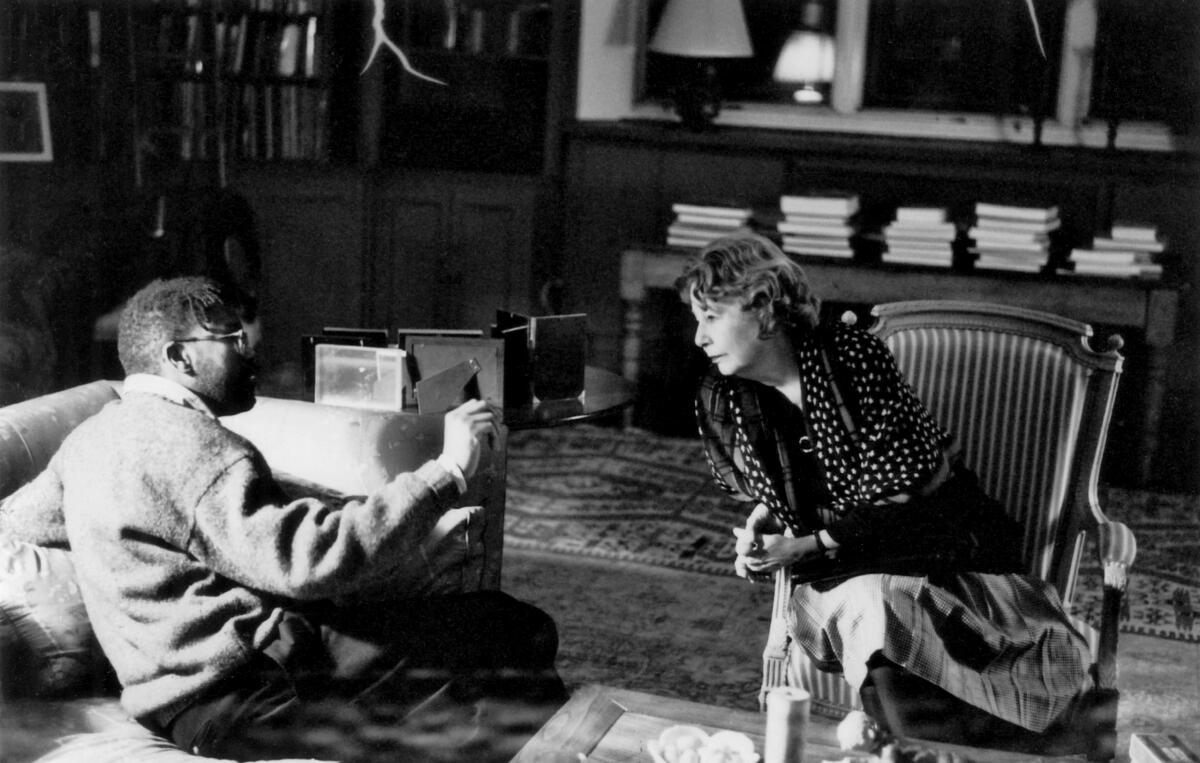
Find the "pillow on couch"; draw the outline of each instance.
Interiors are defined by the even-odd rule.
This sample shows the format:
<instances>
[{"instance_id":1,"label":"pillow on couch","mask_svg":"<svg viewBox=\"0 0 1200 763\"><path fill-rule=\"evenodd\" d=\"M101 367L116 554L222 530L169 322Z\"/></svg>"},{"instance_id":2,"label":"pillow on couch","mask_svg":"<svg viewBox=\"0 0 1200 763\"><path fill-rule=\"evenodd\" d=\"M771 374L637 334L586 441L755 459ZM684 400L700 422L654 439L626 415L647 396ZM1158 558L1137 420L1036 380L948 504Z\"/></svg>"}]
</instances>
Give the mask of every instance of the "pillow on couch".
<instances>
[{"instance_id":1,"label":"pillow on couch","mask_svg":"<svg viewBox=\"0 0 1200 763\"><path fill-rule=\"evenodd\" d=\"M0 696L54 698L81 694L100 685L99 680L107 666L100 656L76 581L73 563L67 551L37 546L0 534Z\"/></svg>"}]
</instances>

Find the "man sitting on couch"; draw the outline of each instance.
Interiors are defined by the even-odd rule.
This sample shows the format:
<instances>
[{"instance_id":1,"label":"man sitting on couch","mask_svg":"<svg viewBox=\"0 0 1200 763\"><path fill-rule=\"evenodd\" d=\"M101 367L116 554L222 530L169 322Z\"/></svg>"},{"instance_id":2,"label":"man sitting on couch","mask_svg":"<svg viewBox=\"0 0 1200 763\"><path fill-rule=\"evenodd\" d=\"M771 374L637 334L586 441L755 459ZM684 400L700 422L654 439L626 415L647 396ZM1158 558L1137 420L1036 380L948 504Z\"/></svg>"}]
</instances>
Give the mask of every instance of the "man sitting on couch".
<instances>
[{"instance_id":1,"label":"man sitting on couch","mask_svg":"<svg viewBox=\"0 0 1200 763\"><path fill-rule=\"evenodd\" d=\"M209 278L155 281L132 297L119 323L118 351L127 374L122 397L73 430L41 474L0 505L0 530L30 543L71 546L85 605L100 644L122 683L122 703L141 723L190 752L217 757L317 755L300 733L273 733L268 750L253 747L268 729L285 728L311 704L328 699L387 704L409 714L467 707L482 697L508 697L541 706L547 716L566 694L554 667L558 636L553 621L542 611L495 591L405 600L403 604L364 609L334 606L404 566L474 475L485 442L497 432L497 413L484 401L470 401L445 415L442 455L364 498L336 505L314 498L288 500L259 451L216 419L255 405L255 356L232 303ZM52 527L51 538L22 529Z\"/></svg>"}]
</instances>

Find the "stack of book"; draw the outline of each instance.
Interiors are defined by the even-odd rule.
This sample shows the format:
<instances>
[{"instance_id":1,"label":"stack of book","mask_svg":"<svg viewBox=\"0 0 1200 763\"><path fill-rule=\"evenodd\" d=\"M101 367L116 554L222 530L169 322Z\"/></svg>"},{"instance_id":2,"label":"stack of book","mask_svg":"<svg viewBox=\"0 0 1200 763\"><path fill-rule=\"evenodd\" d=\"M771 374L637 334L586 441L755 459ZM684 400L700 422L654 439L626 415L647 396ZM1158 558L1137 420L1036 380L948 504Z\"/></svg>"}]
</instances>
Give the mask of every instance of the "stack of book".
<instances>
[{"instance_id":1,"label":"stack of book","mask_svg":"<svg viewBox=\"0 0 1200 763\"><path fill-rule=\"evenodd\" d=\"M690 203L676 203L671 206L676 217L668 229L667 242L668 246L691 247L702 247L715 240L746 227L752 214L752 208L744 207Z\"/></svg>"},{"instance_id":2,"label":"stack of book","mask_svg":"<svg viewBox=\"0 0 1200 763\"><path fill-rule=\"evenodd\" d=\"M1041 272L1049 262L1051 234L1061 226L1058 207L1054 205L1043 207L1029 207L977 202L975 206L975 224L967 230L967 237L975 243L968 249L975 257L975 268L1032 272Z\"/></svg>"},{"instance_id":3,"label":"stack of book","mask_svg":"<svg viewBox=\"0 0 1200 763\"><path fill-rule=\"evenodd\" d=\"M859 198L857 194L842 192L826 192L804 195L782 195L780 201L780 207L783 217L776 225L785 252L799 255L841 258L852 258L854 253L850 240L858 233L857 215L859 208Z\"/></svg>"},{"instance_id":4,"label":"stack of book","mask_svg":"<svg viewBox=\"0 0 1200 763\"><path fill-rule=\"evenodd\" d=\"M942 207L900 207L896 209L894 220L883 227L884 249L881 259L885 262L930 265L950 268L953 261L953 244L957 236L957 227L948 217L947 209Z\"/></svg>"},{"instance_id":5,"label":"stack of book","mask_svg":"<svg viewBox=\"0 0 1200 763\"><path fill-rule=\"evenodd\" d=\"M1091 248L1074 248L1070 254L1071 272L1082 275L1094 275L1116 277L1131 277L1161 278L1163 266L1156 261L1156 256L1164 250L1164 243L1160 240L1156 226L1130 223L1114 223L1108 236L1095 236Z\"/></svg>"}]
</instances>

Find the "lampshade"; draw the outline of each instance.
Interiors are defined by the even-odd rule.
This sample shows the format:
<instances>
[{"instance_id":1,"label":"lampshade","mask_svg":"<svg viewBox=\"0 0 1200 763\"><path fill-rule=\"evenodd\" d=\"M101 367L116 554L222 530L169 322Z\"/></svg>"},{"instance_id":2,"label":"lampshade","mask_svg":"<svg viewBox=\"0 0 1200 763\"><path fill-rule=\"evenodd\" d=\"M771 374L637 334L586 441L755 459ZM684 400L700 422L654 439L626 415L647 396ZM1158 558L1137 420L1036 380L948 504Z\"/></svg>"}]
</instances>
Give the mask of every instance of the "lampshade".
<instances>
[{"instance_id":1,"label":"lampshade","mask_svg":"<svg viewBox=\"0 0 1200 763\"><path fill-rule=\"evenodd\" d=\"M795 93L796 100L803 102L819 102L824 98L813 86L833 81L835 50L834 40L830 35L807 30L793 32L785 43L776 64L773 75L774 80L784 83L795 83L805 85Z\"/></svg>"},{"instance_id":2,"label":"lampshade","mask_svg":"<svg viewBox=\"0 0 1200 763\"><path fill-rule=\"evenodd\" d=\"M700 58L718 58L751 57L753 52L740 0L668 0L648 49L657 53Z\"/></svg>"}]
</instances>

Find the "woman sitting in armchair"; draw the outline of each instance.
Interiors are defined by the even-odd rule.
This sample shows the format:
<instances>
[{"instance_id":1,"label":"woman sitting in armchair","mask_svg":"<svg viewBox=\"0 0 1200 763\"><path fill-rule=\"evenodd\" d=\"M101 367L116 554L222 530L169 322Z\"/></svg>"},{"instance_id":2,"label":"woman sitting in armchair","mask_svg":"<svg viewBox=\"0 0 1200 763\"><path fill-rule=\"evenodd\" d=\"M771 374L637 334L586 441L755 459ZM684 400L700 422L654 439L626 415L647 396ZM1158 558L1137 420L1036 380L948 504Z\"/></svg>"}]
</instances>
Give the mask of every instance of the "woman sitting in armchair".
<instances>
[{"instance_id":1,"label":"woman sitting in armchair","mask_svg":"<svg viewBox=\"0 0 1200 763\"><path fill-rule=\"evenodd\" d=\"M703 443L717 483L750 506L745 526L737 529L736 573L754 582L788 565L803 584L795 586L789 609L789 635L823 669L838 671L860 692L867 713L894 735L1060 755L1085 749L1087 732L1077 718L1089 685L1087 644L1070 624L1055 591L1040 580L1020 573L1018 529L956 455L951 437L931 416L902 378L887 347L871 334L840 322L818 323L819 304L801 268L768 239L743 233L709 244L687 267L678 284L698 323L694 340L712 362L697 392L697 414Z\"/></svg>"}]
</instances>

